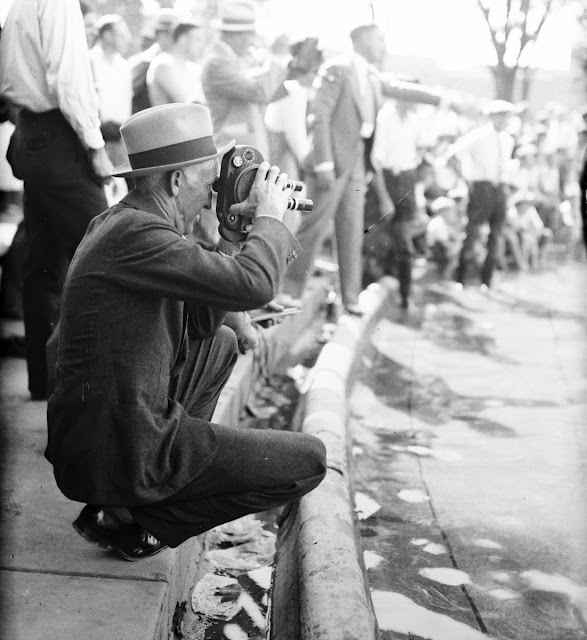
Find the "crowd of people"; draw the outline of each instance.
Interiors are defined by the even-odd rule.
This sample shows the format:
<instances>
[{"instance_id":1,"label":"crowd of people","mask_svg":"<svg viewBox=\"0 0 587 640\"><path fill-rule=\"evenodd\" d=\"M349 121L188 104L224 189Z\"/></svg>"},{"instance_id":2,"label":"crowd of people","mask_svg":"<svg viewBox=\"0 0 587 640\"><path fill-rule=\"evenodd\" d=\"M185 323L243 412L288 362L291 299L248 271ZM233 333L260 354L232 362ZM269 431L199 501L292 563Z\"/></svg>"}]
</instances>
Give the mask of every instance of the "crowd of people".
<instances>
[{"instance_id":1,"label":"crowd of people","mask_svg":"<svg viewBox=\"0 0 587 640\"><path fill-rule=\"evenodd\" d=\"M74 526L88 541L111 546L127 559L145 557L235 517L288 502L317 486L325 472L323 447L316 439L298 434L244 434L208 422L237 353L257 344L249 313L259 307L300 306L316 260L329 246L338 274L341 303L347 314L362 315L358 295L367 284L385 275L397 276L402 308L410 308L415 260L424 261L438 271L438 277L490 287L496 270L539 269L555 246L569 257L580 254L585 194L586 113L571 113L554 104L539 113L503 100L472 100L387 73L384 32L375 24L360 25L350 32L351 51L334 55L321 50L317 38L261 40L256 28L256 6L249 0L225 0L212 26L166 9L155 16L137 54L133 53L133 35L121 15L99 15L87 1L24 0L14 3L0 37L0 90L4 102L2 132L8 159L1 166L5 202L24 213L18 233L3 257L3 314L24 318L29 390L33 400L49 400L49 441L47 452L61 490L72 499L87 503ZM246 241L231 247L220 237L213 209L213 187L218 177L220 158L235 145L251 145L264 156L249 196L236 209L251 218ZM304 195L314 201L312 213L285 212L289 177L305 182Z\"/></svg>"}]
</instances>

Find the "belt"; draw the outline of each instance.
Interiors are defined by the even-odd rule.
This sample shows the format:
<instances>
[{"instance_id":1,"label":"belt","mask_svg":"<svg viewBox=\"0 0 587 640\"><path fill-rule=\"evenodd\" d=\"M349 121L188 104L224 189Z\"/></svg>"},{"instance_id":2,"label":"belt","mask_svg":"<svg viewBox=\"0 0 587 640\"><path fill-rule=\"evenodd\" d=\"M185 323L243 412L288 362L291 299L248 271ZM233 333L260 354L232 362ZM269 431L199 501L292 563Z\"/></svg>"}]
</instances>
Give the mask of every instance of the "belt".
<instances>
[{"instance_id":1,"label":"belt","mask_svg":"<svg viewBox=\"0 0 587 640\"><path fill-rule=\"evenodd\" d=\"M473 180L472 183L475 184L487 185L495 187L499 187L504 185L505 183L500 181L480 180Z\"/></svg>"}]
</instances>

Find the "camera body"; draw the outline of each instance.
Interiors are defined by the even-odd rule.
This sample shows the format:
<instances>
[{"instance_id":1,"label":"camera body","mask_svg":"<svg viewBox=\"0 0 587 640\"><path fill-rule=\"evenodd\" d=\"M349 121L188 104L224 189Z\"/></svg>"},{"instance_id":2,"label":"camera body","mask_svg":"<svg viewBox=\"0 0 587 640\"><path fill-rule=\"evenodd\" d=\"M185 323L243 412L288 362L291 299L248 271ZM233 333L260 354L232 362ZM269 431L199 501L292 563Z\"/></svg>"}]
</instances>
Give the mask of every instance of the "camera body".
<instances>
[{"instance_id":1,"label":"camera body","mask_svg":"<svg viewBox=\"0 0 587 640\"><path fill-rule=\"evenodd\" d=\"M218 193L216 212L219 223L219 233L226 240L232 242L241 242L245 240L247 235L246 227L250 224L250 218L230 212L230 207L234 204L246 200L253 184L259 166L264 160L262 154L256 149L249 145L237 145L222 157L220 175L213 188ZM313 205L311 200L289 198L287 209L310 211ZM303 183L288 180L288 186L295 191L299 191L304 187Z\"/></svg>"}]
</instances>

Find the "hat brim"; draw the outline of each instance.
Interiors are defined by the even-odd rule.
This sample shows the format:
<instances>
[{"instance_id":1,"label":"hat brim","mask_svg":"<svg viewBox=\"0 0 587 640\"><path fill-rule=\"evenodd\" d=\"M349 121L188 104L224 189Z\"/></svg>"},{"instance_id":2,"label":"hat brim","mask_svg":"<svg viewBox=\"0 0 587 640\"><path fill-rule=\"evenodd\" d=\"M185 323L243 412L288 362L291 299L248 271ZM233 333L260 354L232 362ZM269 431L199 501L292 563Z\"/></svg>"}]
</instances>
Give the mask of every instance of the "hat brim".
<instances>
[{"instance_id":1,"label":"hat brim","mask_svg":"<svg viewBox=\"0 0 587 640\"><path fill-rule=\"evenodd\" d=\"M124 178L131 177L136 177L169 171L181 168L187 166L202 163L224 155L235 146L237 140L232 140L218 146L217 153L207 156L171 164L152 167L148 167L137 169L133 169L130 162L118 166L113 169L110 174L111 176Z\"/></svg>"}]
</instances>

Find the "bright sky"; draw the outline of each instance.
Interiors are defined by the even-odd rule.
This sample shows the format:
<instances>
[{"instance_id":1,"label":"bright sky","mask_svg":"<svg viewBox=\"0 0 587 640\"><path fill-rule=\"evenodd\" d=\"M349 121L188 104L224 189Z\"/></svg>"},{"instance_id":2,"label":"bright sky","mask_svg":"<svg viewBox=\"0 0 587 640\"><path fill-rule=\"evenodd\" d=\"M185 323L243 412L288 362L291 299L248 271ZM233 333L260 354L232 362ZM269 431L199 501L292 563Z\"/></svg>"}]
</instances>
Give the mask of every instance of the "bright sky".
<instances>
[{"instance_id":1,"label":"bright sky","mask_svg":"<svg viewBox=\"0 0 587 640\"><path fill-rule=\"evenodd\" d=\"M434 57L444 66L456 68L493 63L493 54L488 32L475 0L374 0L376 22L380 24L386 33L388 49L392 54ZM356 25L372 21L369 0L296 0L294 12L291 0L269 0L266 5L267 24L280 25L273 33L290 30L296 35L319 35L322 47L339 49L350 45L346 34ZM579 35L579 28L571 10L562 10L545 24L536 47L536 55L540 66L545 68L569 69L572 44Z\"/></svg>"},{"instance_id":2,"label":"bright sky","mask_svg":"<svg viewBox=\"0 0 587 640\"><path fill-rule=\"evenodd\" d=\"M492 64L493 54L488 33L478 9L476 0L373 0L377 21L386 32L388 49L391 54L434 57L443 67L455 68ZM318 35L321 39L321 46L330 49L343 49L351 45L347 35L354 26L371 21L370 4L368 0L269 0L265 5L263 19L266 35L275 36L288 31L296 37ZM536 47L537 65L543 68L569 70L572 44L580 37L580 31L571 9L564 9L551 17L544 26ZM13 0L0 0L0 25L9 6Z\"/></svg>"}]
</instances>

